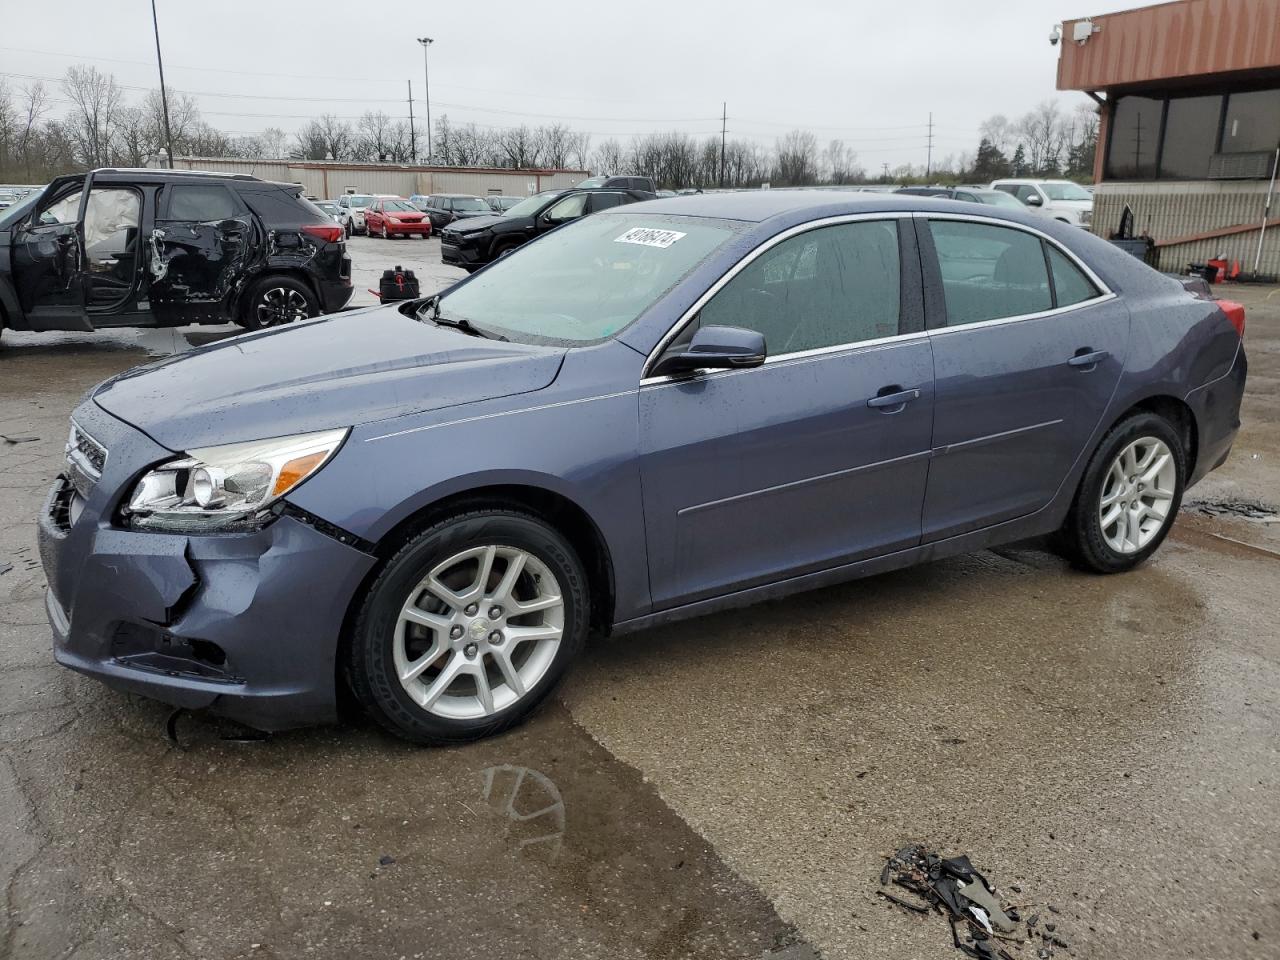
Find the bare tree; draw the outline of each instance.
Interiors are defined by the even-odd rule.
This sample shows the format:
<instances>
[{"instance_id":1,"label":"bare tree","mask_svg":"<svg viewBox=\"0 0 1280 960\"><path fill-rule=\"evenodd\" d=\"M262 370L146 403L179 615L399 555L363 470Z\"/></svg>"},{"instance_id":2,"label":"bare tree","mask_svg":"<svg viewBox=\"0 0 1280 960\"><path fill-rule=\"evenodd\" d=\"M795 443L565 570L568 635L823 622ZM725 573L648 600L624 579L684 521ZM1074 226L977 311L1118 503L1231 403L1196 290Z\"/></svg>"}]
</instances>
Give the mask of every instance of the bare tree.
<instances>
[{"instance_id":1,"label":"bare tree","mask_svg":"<svg viewBox=\"0 0 1280 960\"><path fill-rule=\"evenodd\" d=\"M287 150L287 134L278 127L268 127L256 136L261 148L263 158L276 159L283 158Z\"/></svg>"},{"instance_id":2,"label":"bare tree","mask_svg":"<svg viewBox=\"0 0 1280 960\"><path fill-rule=\"evenodd\" d=\"M508 166L516 168L526 168L536 166L540 161L538 141L533 132L526 124L516 127L503 129L497 133L497 142Z\"/></svg>"},{"instance_id":3,"label":"bare tree","mask_svg":"<svg viewBox=\"0 0 1280 960\"><path fill-rule=\"evenodd\" d=\"M776 147L775 178L781 185L806 185L815 183L818 179L817 140L813 133L797 129L792 131L778 141Z\"/></svg>"},{"instance_id":4,"label":"bare tree","mask_svg":"<svg viewBox=\"0 0 1280 960\"><path fill-rule=\"evenodd\" d=\"M552 124L537 127L533 133L537 154L541 163L553 168L565 168L569 161L569 154L573 146L571 130L565 124Z\"/></svg>"},{"instance_id":5,"label":"bare tree","mask_svg":"<svg viewBox=\"0 0 1280 960\"><path fill-rule=\"evenodd\" d=\"M91 66L74 66L69 68L63 81L63 91L73 105L64 126L82 161L91 168L108 164L111 158L112 143L124 104L122 92L112 76L104 74Z\"/></svg>"},{"instance_id":6,"label":"bare tree","mask_svg":"<svg viewBox=\"0 0 1280 960\"><path fill-rule=\"evenodd\" d=\"M31 180L33 148L36 144L39 126L47 113L49 102L48 94L42 82L37 81L24 88L22 107L22 127L18 134L16 153L23 167L27 181Z\"/></svg>"},{"instance_id":7,"label":"bare tree","mask_svg":"<svg viewBox=\"0 0 1280 960\"><path fill-rule=\"evenodd\" d=\"M5 168L10 164L16 151L16 142L20 135L21 123L21 112L14 100L7 82L0 77L0 168Z\"/></svg>"},{"instance_id":8,"label":"bare tree","mask_svg":"<svg viewBox=\"0 0 1280 960\"><path fill-rule=\"evenodd\" d=\"M981 136L987 139L999 152L1007 155L1014 145L1015 135L1013 125L1004 114L995 114L982 123L979 129Z\"/></svg>"},{"instance_id":9,"label":"bare tree","mask_svg":"<svg viewBox=\"0 0 1280 960\"><path fill-rule=\"evenodd\" d=\"M574 132L570 136L566 155L569 163L577 169L587 169L590 154L591 136L585 132Z\"/></svg>"},{"instance_id":10,"label":"bare tree","mask_svg":"<svg viewBox=\"0 0 1280 960\"><path fill-rule=\"evenodd\" d=\"M329 114L324 114L316 120L312 121L319 133L329 158L336 160L350 160L356 157L356 135L350 123Z\"/></svg>"},{"instance_id":11,"label":"bare tree","mask_svg":"<svg viewBox=\"0 0 1280 960\"><path fill-rule=\"evenodd\" d=\"M608 175L620 173L624 160L625 152L620 142L615 138L610 138L601 142L594 152L590 169L595 173Z\"/></svg>"},{"instance_id":12,"label":"bare tree","mask_svg":"<svg viewBox=\"0 0 1280 960\"><path fill-rule=\"evenodd\" d=\"M318 121L311 120L294 134L294 144L290 151L290 156L295 159L310 160L322 160L326 158L328 148L324 130Z\"/></svg>"}]
</instances>

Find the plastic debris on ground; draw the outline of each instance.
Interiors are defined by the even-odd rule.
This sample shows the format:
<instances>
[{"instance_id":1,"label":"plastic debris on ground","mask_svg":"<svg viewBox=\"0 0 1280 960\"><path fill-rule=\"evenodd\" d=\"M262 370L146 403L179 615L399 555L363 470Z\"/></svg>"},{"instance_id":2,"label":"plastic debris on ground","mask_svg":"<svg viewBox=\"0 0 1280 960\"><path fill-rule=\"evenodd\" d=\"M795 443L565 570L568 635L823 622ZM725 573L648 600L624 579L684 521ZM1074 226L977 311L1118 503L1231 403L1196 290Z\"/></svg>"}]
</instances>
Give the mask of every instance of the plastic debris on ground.
<instances>
[{"instance_id":1,"label":"plastic debris on ground","mask_svg":"<svg viewBox=\"0 0 1280 960\"><path fill-rule=\"evenodd\" d=\"M929 851L924 844L912 844L902 848L888 858L880 876L880 887L876 892L883 899L914 914L940 913L949 920L954 948L976 960L1045 960L1067 950L1069 944L1056 930L1056 924L1039 922L1038 913L1023 919L1020 911L1031 904L1009 902L972 864L966 854L948 858Z\"/></svg>"}]
</instances>

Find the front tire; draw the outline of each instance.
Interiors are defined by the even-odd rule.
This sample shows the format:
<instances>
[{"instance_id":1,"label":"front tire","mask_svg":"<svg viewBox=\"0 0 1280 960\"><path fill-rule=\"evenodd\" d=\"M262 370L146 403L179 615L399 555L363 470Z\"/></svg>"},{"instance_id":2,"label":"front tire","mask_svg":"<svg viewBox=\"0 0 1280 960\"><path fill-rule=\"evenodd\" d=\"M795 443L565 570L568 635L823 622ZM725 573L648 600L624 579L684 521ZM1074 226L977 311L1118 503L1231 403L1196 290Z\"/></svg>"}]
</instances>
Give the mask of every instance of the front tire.
<instances>
[{"instance_id":1,"label":"front tire","mask_svg":"<svg viewBox=\"0 0 1280 960\"><path fill-rule=\"evenodd\" d=\"M1186 479L1186 455L1180 435L1167 420L1155 413L1140 412L1123 419L1104 437L1087 466L1060 538L1066 554L1078 567L1098 573L1115 573L1130 570L1148 559L1164 541L1180 507Z\"/></svg>"},{"instance_id":2,"label":"front tire","mask_svg":"<svg viewBox=\"0 0 1280 960\"><path fill-rule=\"evenodd\" d=\"M399 737L421 744L454 744L476 740L502 731L523 720L550 693L584 642L588 624L589 588L580 559L560 533L533 516L511 510L483 508L444 519L414 537L389 560L368 589L355 620L347 664L348 680L357 698L379 724Z\"/></svg>"}]
</instances>

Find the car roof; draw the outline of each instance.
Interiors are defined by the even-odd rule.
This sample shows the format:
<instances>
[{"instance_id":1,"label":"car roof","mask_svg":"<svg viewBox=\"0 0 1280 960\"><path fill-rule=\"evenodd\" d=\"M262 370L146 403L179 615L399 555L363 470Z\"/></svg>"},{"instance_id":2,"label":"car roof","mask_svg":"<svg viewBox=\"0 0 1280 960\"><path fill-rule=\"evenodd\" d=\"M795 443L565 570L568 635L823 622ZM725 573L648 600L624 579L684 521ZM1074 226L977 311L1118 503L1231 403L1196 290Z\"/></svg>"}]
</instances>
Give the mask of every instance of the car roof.
<instances>
[{"instance_id":1,"label":"car roof","mask_svg":"<svg viewBox=\"0 0 1280 960\"><path fill-rule=\"evenodd\" d=\"M620 208L618 212L626 215L647 213L743 221L757 223L778 218L797 223L829 217L866 213L957 213L965 202L942 197L928 197L910 194L796 189L771 189L728 193L717 193L650 200ZM1002 219L1043 229L1043 217L988 205L969 204L975 215Z\"/></svg>"}]
</instances>

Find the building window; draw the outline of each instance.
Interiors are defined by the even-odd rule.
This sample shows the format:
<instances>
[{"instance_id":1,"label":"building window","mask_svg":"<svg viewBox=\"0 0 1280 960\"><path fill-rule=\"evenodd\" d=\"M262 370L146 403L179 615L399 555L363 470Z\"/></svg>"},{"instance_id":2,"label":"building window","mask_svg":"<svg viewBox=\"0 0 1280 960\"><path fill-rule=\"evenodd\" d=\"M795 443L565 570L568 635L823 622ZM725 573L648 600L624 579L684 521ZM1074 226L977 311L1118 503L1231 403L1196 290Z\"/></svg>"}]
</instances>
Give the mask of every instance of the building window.
<instances>
[{"instance_id":1,"label":"building window","mask_svg":"<svg viewBox=\"0 0 1280 960\"><path fill-rule=\"evenodd\" d=\"M1156 160L1164 102L1160 99L1134 96L1123 96L1116 103L1109 139L1107 177L1114 179L1154 179L1156 175Z\"/></svg>"},{"instance_id":2,"label":"building window","mask_svg":"<svg viewBox=\"0 0 1280 960\"><path fill-rule=\"evenodd\" d=\"M1167 179L1204 179L1209 175L1211 155L1215 152L1223 98L1219 95L1208 96L1174 98L1169 100L1161 151L1159 177Z\"/></svg>"},{"instance_id":3,"label":"building window","mask_svg":"<svg viewBox=\"0 0 1280 960\"><path fill-rule=\"evenodd\" d=\"M1221 150L1225 153L1236 153L1258 151L1274 151L1280 144L1280 88L1242 93L1231 93L1228 98Z\"/></svg>"}]
</instances>

